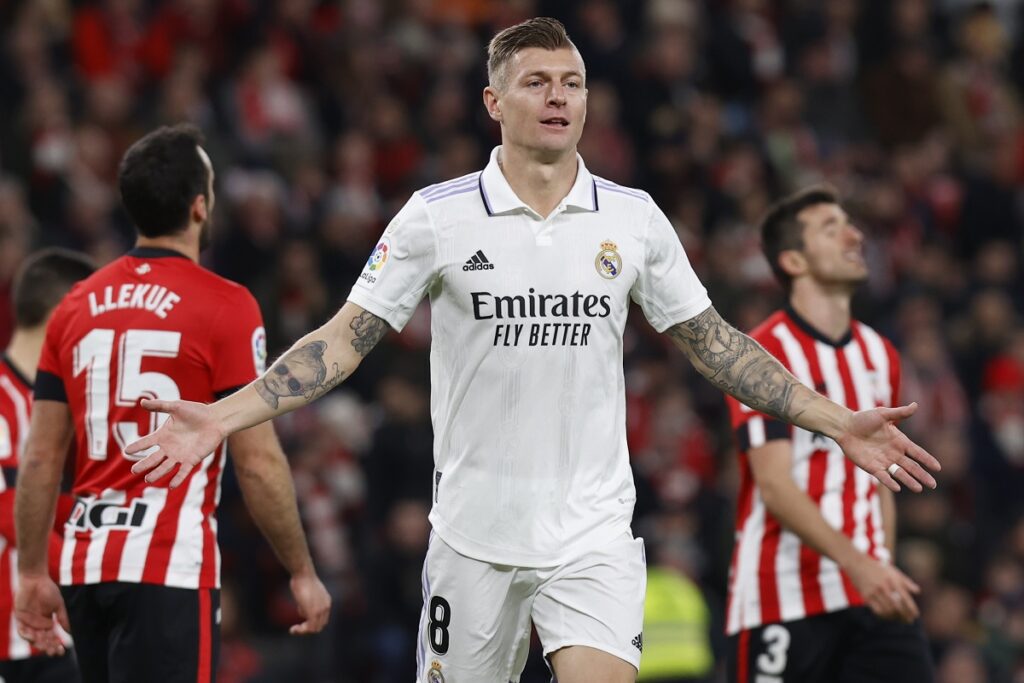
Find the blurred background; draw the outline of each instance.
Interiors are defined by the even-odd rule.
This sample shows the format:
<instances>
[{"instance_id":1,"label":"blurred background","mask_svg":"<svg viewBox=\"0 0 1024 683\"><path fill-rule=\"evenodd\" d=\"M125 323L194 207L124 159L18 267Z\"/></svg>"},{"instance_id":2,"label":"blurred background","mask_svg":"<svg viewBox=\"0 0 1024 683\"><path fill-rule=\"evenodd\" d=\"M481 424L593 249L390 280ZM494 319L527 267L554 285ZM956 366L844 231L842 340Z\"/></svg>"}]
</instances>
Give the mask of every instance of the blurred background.
<instances>
[{"instance_id":1,"label":"blurred background","mask_svg":"<svg viewBox=\"0 0 1024 683\"><path fill-rule=\"evenodd\" d=\"M937 492L899 496L898 562L922 587L923 617L943 683L1024 682L1024 191L1024 131L1020 98L1024 69L1024 4L1013 0L985 3L950 0L508 0L23 0L0 0L0 345L11 331L8 291L12 272L29 251L52 243L80 249L105 263L131 247L132 228L119 208L115 182L118 159L130 143L157 125L188 120L203 128L217 173L216 242L203 258L208 267L249 287L261 302L273 355L338 309L385 224L416 188L481 168L500 134L481 107L486 42L496 30L535 15L562 19L588 64L589 116L580 150L593 173L649 191L668 214L719 311L740 328L752 328L781 301L759 248L756 221L773 198L815 181L833 182L867 237L872 277L857 301L857 315L894 340L904 356L904 400L922 404L905 428L944 464ZM285 629L297 619L283 572L249 518L230 474L226 478L219 522L225 584L220 680L229 683L280 681L406 683L412 678L432 469L427 360L430 309L424 304L401 336L388 335L355 376L325 399L276 423L293 467L303 518L319 570L336 598L331 630L313 639L289 639ZM737 456L722 398L634 310L625 341L629 441L638 491L634 532L647 538L652 564L652 614L687 654L665 676L674 681L717 681L722 664L722 609L731 544ZM535 643L524 683L549 680Z\"/></svg>"}]
</instances>

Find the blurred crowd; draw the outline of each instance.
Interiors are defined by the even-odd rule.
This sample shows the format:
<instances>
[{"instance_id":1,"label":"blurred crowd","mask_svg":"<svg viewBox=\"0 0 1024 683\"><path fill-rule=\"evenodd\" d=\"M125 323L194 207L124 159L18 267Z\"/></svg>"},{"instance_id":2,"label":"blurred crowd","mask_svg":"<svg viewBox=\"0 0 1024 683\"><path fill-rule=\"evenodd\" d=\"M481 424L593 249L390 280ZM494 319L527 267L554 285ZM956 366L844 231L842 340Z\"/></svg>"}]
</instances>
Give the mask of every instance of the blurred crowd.
<instances>
[{"instance_id":1,"label":"blurred crowd","mask_svg":"<svg viewBox=\"0 0 1024 683\"><path fill-rule=\"evenodd\" d=\"M898 563L922 586L921 607L942 683L1024 682L1024 91L1024 10L1015 0L580 0L0 0L0 343L10 331L7 290L12 272L30 250L50 243L78 248L105 263L130 248L133 230L117 204L117 160L130 143L157 125L188 120L203 128L216 171L215 245L203 256L208 267L251 288L263 307L272 355L337 310L383 228L414 189L481 168L500 133L481 107L487 41L494 31L533 15L561 18L586 60L590 112L580 151L595 174L649 191L669 216L720 313L749 330L779 304L781 295L759 250L756 222L772 199L813 182L832 182L867 237L872 277L855 303L858 316L892 338L903 354L904 398L922 406L905 428L944 464L937 492L899 495ZM225 583L221 680L230 683L295 680L388 683L411 679L432 471L427 360L430 309L424 304L401 336L391 333L350 380L319 403L278 420L315 559L337 602L331 630L312 640L289 639L285 627L296 618L284 575L248 517L229 473L219 518ZM651 560L697 588L697 644L721 660L721 615L731 544L737 457L722 397L634 311L625 338L629 441L638 491L634 531L648 539ZM523 682L548 680L535 651ZM705 665L684 680L718 680Z\"/></svg>"}]
</instances>

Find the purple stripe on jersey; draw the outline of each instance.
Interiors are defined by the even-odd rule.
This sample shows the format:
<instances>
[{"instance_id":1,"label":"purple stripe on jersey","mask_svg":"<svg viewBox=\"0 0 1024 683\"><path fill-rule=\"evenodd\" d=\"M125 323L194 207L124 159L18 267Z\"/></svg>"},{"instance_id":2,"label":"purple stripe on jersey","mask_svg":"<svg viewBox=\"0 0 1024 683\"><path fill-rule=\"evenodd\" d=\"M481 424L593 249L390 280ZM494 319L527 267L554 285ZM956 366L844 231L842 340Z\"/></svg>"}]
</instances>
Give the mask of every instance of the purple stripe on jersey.
<instances>
[{"instance_id":1,"label":"purple stripe on jersey","mask_svg":"<svg viewBox=\"0 0 1024 683\"><path fill-rule=\"evenodd\" d=\"M456 188L441 194L436 194L426 199L426 203L431 203L447 197L473 192L477 189L472 185Z\"/></svg>"},{"instance_id":2,"label":"purple stripe on jersey","mask_svg":"<svg viewBox=\"0 0 1024 683\"><path fill-rule=\"evenodd\" d=\"M621 186L603 179L595 179L595 184L602 189L618 192L646 200L645 194L638 190Z\"/></svg>"},{"instance_id":3,"label":"purple stripe on jersey","mask_svg":"<svg viewBox=\"0 0 1024 683\"><path fill-rule=\"evenodd\" d=\"M481 173L478 180L478 185L481 196L483 202L488 215L489 216L493 216L494 214L482 182L482 173Z\"/></svg>"},{"instance_id":4,"label":"purple stripe on jersey","mask_svg":"<svg viewBox=\"0 0 1024 683\"><path fill-rule=\"evenodd\" d=\"M424 197L439 193L456 186L469 183L476 180L476 173L430 186L420 191Z\"/></svg>"},{"instance_id":5,"label":"purple stripe on jersey","mask_svg":"<svg viewBox=\"0 0 1024 683\"><path fill-rule=\"evenodd\" d=\"M599 209L597 187L597 183L595 179L592 179L592 184L593 204L594 210L596 213Z\"/></svg>"},{"instance_id":6,"label":"purple stripe on jersey","mask_svg":"<svg viewBox=\"0 0 1024 683\"><path fill-rule=\"evenodd\" d=\"M643 194L643 193L640 189L624 186L604 178L600 177L595 177L595 182L604 187L611 188L615 188L632 192Z\"/></svg>"},{"instance_id":7,"label":"purple stripe on jersey","mask_svg":"<svg viewBox=\"0 0 1024 683\"><path fill-rule=\"evenodd\" d=\"M603 190L618 193L634 198L646 201L646 197L644 195L635 193L624 188L617 187L612 187L601 185L599 187Z\"/></svg>"},{"instance_id":8,"label":"purple stripe on jersey","mask_svg":"<svg viewBox=\"0 0 1024 683\"><path fill-rule=\"evenodd\" d=\"M429 195L443 190L449 187L475 179L476 173L473 173L432 185L421 190L421 194Z\"/></svg>"}]
</instances>

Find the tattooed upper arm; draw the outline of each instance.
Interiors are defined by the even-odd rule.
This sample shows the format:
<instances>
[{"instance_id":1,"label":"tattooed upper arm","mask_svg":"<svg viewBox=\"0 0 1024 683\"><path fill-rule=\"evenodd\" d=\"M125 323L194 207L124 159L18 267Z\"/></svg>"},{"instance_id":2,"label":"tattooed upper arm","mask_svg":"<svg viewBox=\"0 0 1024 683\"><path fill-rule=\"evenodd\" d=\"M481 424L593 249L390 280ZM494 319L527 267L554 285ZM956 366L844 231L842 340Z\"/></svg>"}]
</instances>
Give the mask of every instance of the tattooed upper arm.
<instances>
[{"instance_id":1,"label":"tattooed upper arm","mask_svg":"<svg viewBox=\"0 0 1024 683\"><path fill-rule=\"evenodd\" d=\"M351 343L354 349L364 358L383 337L389 329L388 323L381 318L368 311L364 311L351 320L350 327L354 334Z\"/></svg>"},{"instance_id":2,"label":"tattooed upper arm","mask_svg":"<svg viewBox=\"0 0 1024 683\"><path fill-rule=\"evenodd\" d=\"M776 417L791 421L805 409L805 401L794 401L794 397L802 385L773 357L755 341L726 322L712 306L695 317L669 328L666 332L684 352L698 370L714 384L750 407Z\"/></svg>"}]
</instances>

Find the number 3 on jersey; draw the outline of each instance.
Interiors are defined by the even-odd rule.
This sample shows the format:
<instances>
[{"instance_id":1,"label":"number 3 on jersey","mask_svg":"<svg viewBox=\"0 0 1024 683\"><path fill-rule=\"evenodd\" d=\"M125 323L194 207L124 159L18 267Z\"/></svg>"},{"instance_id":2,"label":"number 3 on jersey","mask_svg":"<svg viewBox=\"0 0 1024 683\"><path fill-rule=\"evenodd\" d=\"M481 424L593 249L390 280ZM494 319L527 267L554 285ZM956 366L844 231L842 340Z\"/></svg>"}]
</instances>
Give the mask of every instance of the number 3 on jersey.
<instances>
[{"instance_id":1,"label":"number 3 on jersey","mask_svg":"<svg viewBox=\"0 0 1024 683\"><path fill-rule=\"evenodd\" d=\"M74 346L73 373L77 378L84 370L86 374L86 432L89 445L89 458L102 461L107 458L109 431L113 431L116 440L123 452L124 446L140 438L137 422L118 422L108 426L111 395L111 362L116 340L118 352L118 374L113 394L115 405L125 407L135 406L139 399L150 398L165 400L176 400L180 398L179 388L172 378L162 373L141 371L143 357L175 358L178 354L181 338L181 332L154 330L125 330L117 340L113 329L93 329ZM150 431L155 430L168 416L162 413L150 413ZM132 460L141 459L147 453L141 453L136 456L123 456Z\"/></svg>"}]
</instances>

